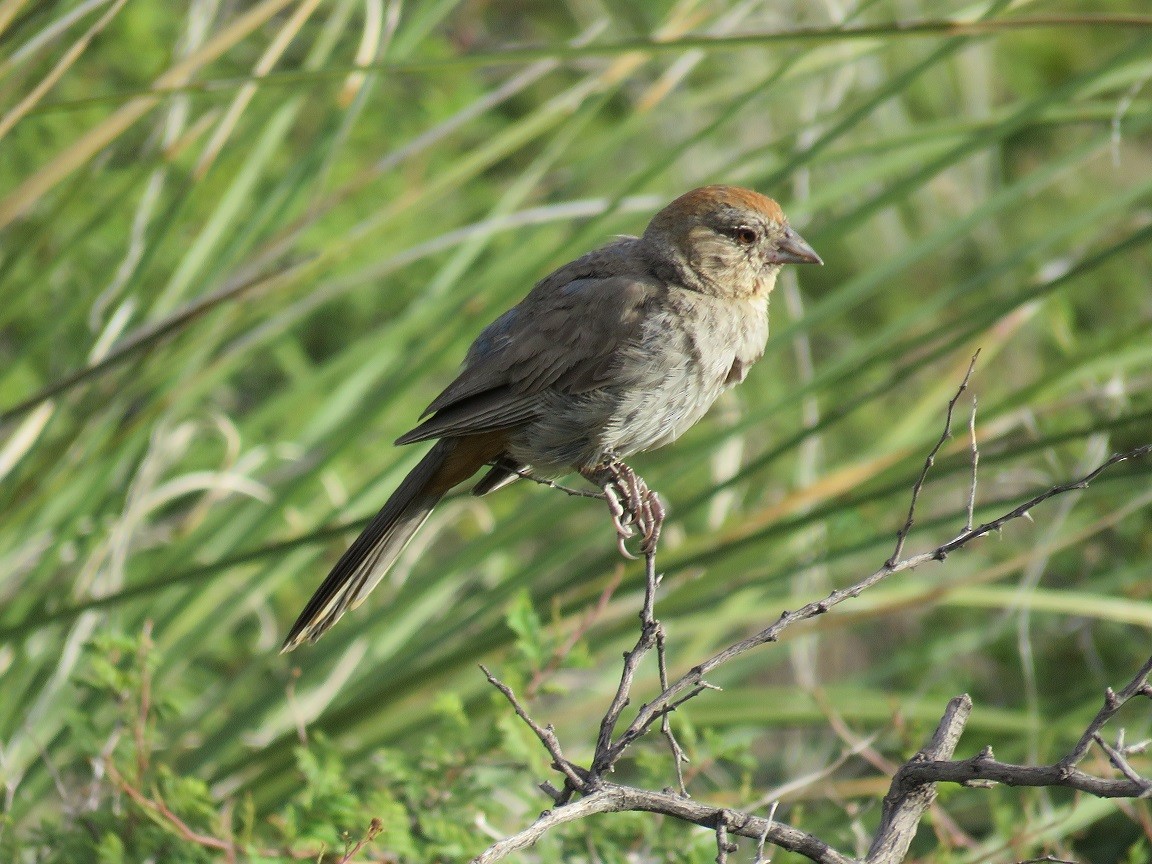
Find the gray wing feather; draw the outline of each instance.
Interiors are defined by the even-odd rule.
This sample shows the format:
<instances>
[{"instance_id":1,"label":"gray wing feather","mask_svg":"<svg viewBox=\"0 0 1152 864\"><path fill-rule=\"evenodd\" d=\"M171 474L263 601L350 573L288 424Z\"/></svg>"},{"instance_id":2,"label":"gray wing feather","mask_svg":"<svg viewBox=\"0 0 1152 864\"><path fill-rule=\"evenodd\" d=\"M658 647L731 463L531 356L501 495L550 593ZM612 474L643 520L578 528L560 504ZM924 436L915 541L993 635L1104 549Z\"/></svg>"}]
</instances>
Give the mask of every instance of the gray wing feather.
<instances>
[{"instance_id":1,"label":"gray wing feather","mask_svg":"<svg viewBox=\"0 0 1152 864\"><path fill-rule=\"evenodd\" d=\"M541 283L521 303L487 326L470 349L463 371L429 406L422 416L434 415L395 442L405 444L439 437L472 434L518 425L535 417L541 402L537 395L548 389L569 393L587 392L610 383L622 350L638 339L643 306L660 289L654 281L631 276L597 279L585 278L554 284L561 271Z\"/></svg>"},{"instance_id":2,"label":"gray wing feather","mask_svg":"<svg viewBox=\"0 0 1152 864\"><path fill-rule=\"evenodd\" d=\"M498 388L480 393L448 405L395 441L396 445L401 445L450 436L458 436L499 430L529 420L537 414L538 397L534 396L514 396L508 393L506 388Z\"/></svg>"}]
</instances>

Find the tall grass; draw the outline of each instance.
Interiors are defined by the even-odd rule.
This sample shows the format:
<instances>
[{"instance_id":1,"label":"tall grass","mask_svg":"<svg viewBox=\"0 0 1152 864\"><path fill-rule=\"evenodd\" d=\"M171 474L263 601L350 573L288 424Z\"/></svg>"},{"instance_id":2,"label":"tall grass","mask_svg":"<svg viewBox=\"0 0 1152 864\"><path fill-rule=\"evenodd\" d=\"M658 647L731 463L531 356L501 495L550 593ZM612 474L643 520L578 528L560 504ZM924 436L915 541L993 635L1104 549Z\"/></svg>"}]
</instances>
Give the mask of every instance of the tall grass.
<instances>
[{"instance_id":1,"label":"tall grass","mask_svg":"<svg viewBox=\"0 0 1152 864\"><path fill-rule=\"evenodd\" d=\"M885 559L948 399L977 347L978 518L1152 437L1151 24L1060 26L1072 4L985 2L498 4L354 2L0 2L0 476L0 776L7 791L0 842L29 860L57 860L100 814L100 855L130 854L139 821L151 819L189 861L210 853L122 794L103 766L188 804L184 821L254 849L277 844L339 843L299 815L354 833L364 827L333 802L353 790L389 827L373 848L415 861L469 855L545 806L532 788L547 766L475 669L479 659L537 693L531 705L577 760L588 753L624 647L634 636L641 572L618 561L602 507L527 484L478 501L464 494L445 503L373 598L314 647L282 658L275 649L296 612L350 538L421 453L390 446L448 380L476 332L553 267L618 233L637 232L660 203L697 184L734 181L774 195L828 266L786 276L775 300L769 352L744 384L672 448L638 457L634 465L670 504L659 609L676 669ZM837 760L848 728L893 761L912 750L952 694L969 690L978 705L963 750L993 744L1001 758L1051 758L1069 746L1109 685L1125 681L1148 653L1149 466L1132 465L944 563L878 589L791 639L734 662L678 720L693 748L692 794L736 806ZM1049 793L962 791L945 798L937 836L920 838L925 860L1010 861L1054 850L1098 863L1137 855L1148 811ZM876 760L853 759L787 799L779 815L851 850L854 822L873 823L885 778ZM574 830L534 852L539 860L619 860L625 851L702 861L708 835L677 834L677 854L661 846L661 827L624 821ZM963 524L968 461L960 435L931 476L912 543L926 546ZM441 777L452 818L410 829L427 777ZM666 783L667 755L654 743L625 769ZM896 20L957 21L979 26L900 33ZM1136 710L1124 718L1131 740L1150 726ZM1141 13L1141 3L1112 3L1109 14ZM1047 26L1006 26L1042 14Z\"/></svg>"}]
</instances>

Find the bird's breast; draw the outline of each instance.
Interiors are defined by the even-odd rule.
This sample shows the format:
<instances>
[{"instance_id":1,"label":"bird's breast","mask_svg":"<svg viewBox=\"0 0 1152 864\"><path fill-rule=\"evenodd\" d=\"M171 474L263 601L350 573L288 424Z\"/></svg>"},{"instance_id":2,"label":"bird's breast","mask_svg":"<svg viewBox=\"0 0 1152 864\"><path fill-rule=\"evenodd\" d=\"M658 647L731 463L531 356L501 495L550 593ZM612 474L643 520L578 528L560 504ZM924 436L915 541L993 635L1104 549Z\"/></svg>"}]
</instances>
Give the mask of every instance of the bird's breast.
<instances>
[{"instance_id":1,"label":"bird's breast","mask_svg":"<svg viewBox=\"0 0 1152 864\"><path fill-rule=\"evenodd\" d=\"M602 386L578 393L551 391L542 394L539 418L517 432L511 449L517 459L532 465L582 467L596 465L609 455L621 458L668 444L701 419L722 391L743 379L749 367L762 355L767 335L767 299L731 300L684 291L672 294L649 308L635 338L620 346L611 365L611 374Z\"/></svg>"}]
</instances>

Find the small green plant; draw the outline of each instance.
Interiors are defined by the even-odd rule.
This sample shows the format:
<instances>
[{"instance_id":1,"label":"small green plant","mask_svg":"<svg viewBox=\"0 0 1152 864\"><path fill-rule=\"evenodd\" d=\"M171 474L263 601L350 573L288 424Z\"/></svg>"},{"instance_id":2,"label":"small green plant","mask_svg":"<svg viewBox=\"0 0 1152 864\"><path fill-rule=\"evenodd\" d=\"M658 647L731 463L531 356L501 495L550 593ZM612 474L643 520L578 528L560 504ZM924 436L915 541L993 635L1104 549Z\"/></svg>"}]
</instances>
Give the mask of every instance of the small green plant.
<instances>
[{"instance_id":1,"label":"small green plant","mask_svg":"<svg viewBox=\"0 0 1152 864\"><path fill-rule=\"evenodd\" d=\"M277 810L258 818L251 793L221 793L187 772L181 764L195 749L195 741L181 741L169 722L180 713L179 699L157 700L151 673L163 661L147 629L138 635L104 633L86 645L75 691L78 706L70 731L88 746L73 765L58 765L58 794L69 796L47 812L66 813L66 819L46 817L32 830L6 824L0 847L8 860L46 864L91 860L106 864L151 860L194 863L222 860L256 862L297 860L348 863L364 861L453 861L468 856L474 841L474 826L460 817L521 779L526 765L499 759L502 735L496 730L481 732L468 722L459 700L447 693L440 699L435 722L413 736L410 747L378 749L365 758L350 761L324 733L309 734L293 748L292 790Z\"/></svg>"}]
</instances>

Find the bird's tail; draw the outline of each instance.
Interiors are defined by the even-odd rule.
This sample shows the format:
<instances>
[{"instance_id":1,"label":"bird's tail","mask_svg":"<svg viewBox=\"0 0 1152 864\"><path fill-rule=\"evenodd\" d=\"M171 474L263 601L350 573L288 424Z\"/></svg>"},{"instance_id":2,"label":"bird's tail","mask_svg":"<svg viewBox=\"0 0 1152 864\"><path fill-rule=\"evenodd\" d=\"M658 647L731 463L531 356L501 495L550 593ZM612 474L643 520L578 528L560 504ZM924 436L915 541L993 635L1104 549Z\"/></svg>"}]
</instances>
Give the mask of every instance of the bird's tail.
<instances>
[{"instance_id":1,"label":"bird's tail","mask_svg":"<svg viewBox=\"0 0 1152 864\"><path fill-rule=\"evenodd\" d=\"M440 440L408 475L379 512L339 560L298 617L282 647L282 653L289 651L306 641L314 642L338 620L344 612L358 605L380 581L446 492L480 468L486 460L476 461L480 456L475 447L458 447L459 439Z\"/></svg>"}]
</instances>

